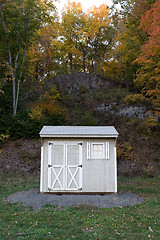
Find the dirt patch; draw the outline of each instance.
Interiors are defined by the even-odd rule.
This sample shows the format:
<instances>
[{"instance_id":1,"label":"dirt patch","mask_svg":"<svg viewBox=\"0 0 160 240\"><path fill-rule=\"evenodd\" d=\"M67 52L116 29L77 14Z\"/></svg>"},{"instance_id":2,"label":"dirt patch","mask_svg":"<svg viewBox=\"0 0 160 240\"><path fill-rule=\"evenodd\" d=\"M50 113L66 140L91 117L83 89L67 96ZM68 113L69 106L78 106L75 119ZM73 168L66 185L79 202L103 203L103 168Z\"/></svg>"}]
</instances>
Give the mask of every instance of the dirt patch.
<instances>
[{"instance_id":1,"label":"dirt patch","mask_svg":"<svg viewBox=\"0 0 160 240\"><path fill-rule=\"evenodd\" d=\"M0 154L0 171L3 173L17 173L22 172L35 173L39 173L40 171L40 147L41 145L40 140L26 140L20 139L16 141L10 141L6 142L4 146L2 148Z\"/></svg>"},{"instance_id":2,"label":"dirt patch","mask_svg":"<svg viewBox=\"0 0 160 240\"><path fill-rule=\"evenodd\" d=\"M119 191L119 192L115 194L93 195L76 195L70 194L68 195L64 194L60 195L54 194L44 194L40 193L38 189L31 189L31 190L19 192L14 194L10 195L7 199L8 202L13 203L21 202L25 206L32 207L35 209L39 209L43 207L47 204L49 204L55 206L64 207L73 206L86 205L90 205L94 207L101 207L106 208L117 207L130 206L136 204L142 203L144 201L143 198L139 197L139 196L129 192L125 192Z\"/></svg>"}]
</instances>

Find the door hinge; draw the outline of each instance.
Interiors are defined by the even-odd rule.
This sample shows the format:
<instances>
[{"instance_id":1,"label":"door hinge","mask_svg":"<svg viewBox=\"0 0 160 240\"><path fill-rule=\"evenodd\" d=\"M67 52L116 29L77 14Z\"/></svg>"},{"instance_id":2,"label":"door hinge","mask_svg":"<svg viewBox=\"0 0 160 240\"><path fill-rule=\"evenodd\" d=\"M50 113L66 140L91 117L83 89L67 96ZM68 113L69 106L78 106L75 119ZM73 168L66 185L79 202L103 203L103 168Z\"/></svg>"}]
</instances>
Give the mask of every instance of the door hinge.
<instances>
[{"instance_id":1,"label":"door hinge","mask_svg":"<svg viewBox=\"0 0 160 240\"><path fill-rule=\"evenodd\" d=\"M54 167L52 165L48 164L48 167Z\"/></svg>"},{"instance_id":2,"label":"door hinge","mask_svg":"<svg viewBox=\"0 0 160 240\"><path fill-rule=\"evenodd\" d=\"M82 164L80 165L77 166L82 168Z\"/></svg>"},{"instance_id":3,"label":"door hinge","mask_svg":"<svg viewBox=\"0 0 160 240\"><path fill-rule=\"evenodd\" d=\"M82 146L82 143L79 143L77 144Z\"/></svg>"},{"instance_id":4,"label":"door hinge","mask_svg":"<svg viewBox=\"0 0 160 240\"><path fill-rule=\"evenodd\" d=\"M49 141L49 145L52 145L54 143L50 142Z\"/></svg>"},{"instance_id":5,"label":"door hinge","mask_svg":"<svg viewBox=\"0 0 160 240\"><path fill-rule=\"evenodd\" d=\"M78 190L82 190L82 186L81 188L78 188Z\"/></svg>"}]
</instances>

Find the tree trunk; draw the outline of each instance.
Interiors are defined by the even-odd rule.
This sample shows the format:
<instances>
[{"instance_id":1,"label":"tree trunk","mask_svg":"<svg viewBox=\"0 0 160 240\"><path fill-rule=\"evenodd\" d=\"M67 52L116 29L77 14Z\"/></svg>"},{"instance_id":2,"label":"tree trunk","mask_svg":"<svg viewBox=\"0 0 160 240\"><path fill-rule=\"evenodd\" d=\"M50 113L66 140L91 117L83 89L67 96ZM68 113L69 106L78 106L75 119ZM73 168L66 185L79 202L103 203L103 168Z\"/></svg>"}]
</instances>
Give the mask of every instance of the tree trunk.
<instances>
[{"instance_id":1,"label":"tree trunk","mask_svg":"<svg viewBox=\"0 0 160 240\"><path fill-rule=\"evenodd\" d=\"M126 77L125 71L123 70L122 70L124 82L125 82L127 91L129 91L129 87L130 89L129 84L129 83Z\"/></svg>"},{"instance_id":2,"label":"tree trunk","mask_svg":"<svg viewBox=\"0 0 160 240\"><path fill-rule=\"evenodd\" d=\"M98 61L97 50L98 52L97 45L97 39L94 45L95 50L94 55L94 71L96 75L98 72Z\"/></svg>"},{"instance_id":3,"label":"tree trunk","mask_svg":"<svg viewBox=\"0 0 160 240\"><path fill-rule=\"evenodd\" d=\"M83 51L83 70L85 73L86 65L86 53L87 52Z\"/></svg>"},{"instance_id":4,"label":"tree trunk","mask_svg":"<svg viewBox=\"0 0 160 240\"><path fill-rule=\"evenodd\" d=\"M94 60L94 71L96 75L98 70L97 57L97 51L95 49Z\"/></svg>"},{"instance_id":5,"label":"tree trunk","mask_svg":"<svg viewBox=\"0 0 160 240\"><path fill-rule=\"evenodd\" d=\"M16 85L15 78L16 77L12 76L13 88L13 116L16 116L16 93L15 95L16 89Z\"/></svg>"},{"instance_id":6,"label":"tree trunk","mask_svg":"<svg viewBox=\"0 0 160 240\"><path fill-rule=\"evenodd\" d=\"M102 67L104 59L104 57L105 53L103 52L101 61L100 68L100 72L102 72Z\"/></svg>"},{"instance_id":7,"label":"tree trunk","mask_svg":"<svg viewBox=\"0 0 160 240\"><path fill-rule=\"evenodd\" d=\"M125 70L124 71L122 60L121 55L119 55L120 59L120 64L123 76L123 79L126 85L126 88L128 92L129 90L129 81L127 80Z\"/></svg>"},{"instance_id":8,"label":"tree trunk","mask_svg":"<svg viewBox=\"0 0 160 240\"><path fill-rule=\"evenodd\" d=\"M11 67L12 71L12 80L13 84L12 88L13 94L13 116L16 116L17 112L18 103L19 99L20 85L21 77L22 79L23 68L25 60L26 52L28 43L29 33L29 22L24 26L27 27L26 38L24 50L23 55L23 57L20 68L20 72L19 76L18 81L15 79L17 79L17 69L19 57L19 52L20 46L18 47L17 52L14 63L14 67L13 64L13 62L11 50L11 44L8 30L4 19L3 12L0 7L1 13L2 21L5 33L6 33L8 44L8 45L9 63ZM17 34L17 45L19 45L18 36ZM16 80L17 82L17 90L16 89Z\"/></svg>"},{"instance_id":9,"label":"tree trunk","mask_svg":"<svg viewBox=\"0 0 160 240\"><path fill-rule=\"evenodd\" d=\"M74 71L73 70L73 64L72 53L69 53L69 58L70 64L69 62L70 66L70 72Z\"/></svg>"}]
</instances>

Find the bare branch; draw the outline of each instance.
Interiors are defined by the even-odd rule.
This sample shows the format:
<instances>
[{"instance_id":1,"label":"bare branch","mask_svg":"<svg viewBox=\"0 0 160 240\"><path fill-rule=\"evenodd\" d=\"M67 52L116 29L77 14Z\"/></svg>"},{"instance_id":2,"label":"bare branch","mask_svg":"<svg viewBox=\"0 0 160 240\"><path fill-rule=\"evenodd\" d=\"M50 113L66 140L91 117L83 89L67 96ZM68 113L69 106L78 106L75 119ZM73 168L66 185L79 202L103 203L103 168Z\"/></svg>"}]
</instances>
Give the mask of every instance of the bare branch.
<instances>
[{"instance_id":1,"label":"bare branch","mask_svg":"<svg viewBox=\"0 0 160 240\"><path fill-rule=\"evenodd\" d=\"M25 60L26 52L28 44L29 32L29 23L28 26L26 35L26 39L25 46L23 54L23 58L21 67L20 78L21 79L23 71L24 62Z\"/></svg>"}]
</instances>

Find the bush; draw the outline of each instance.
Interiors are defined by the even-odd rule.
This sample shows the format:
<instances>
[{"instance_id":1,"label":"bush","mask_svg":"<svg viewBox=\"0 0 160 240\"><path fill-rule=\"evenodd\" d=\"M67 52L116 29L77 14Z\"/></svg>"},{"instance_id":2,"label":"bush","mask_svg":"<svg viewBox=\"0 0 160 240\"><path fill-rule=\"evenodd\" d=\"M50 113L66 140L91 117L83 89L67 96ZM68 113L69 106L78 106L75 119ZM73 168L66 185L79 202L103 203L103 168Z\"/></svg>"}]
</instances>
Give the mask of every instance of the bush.
<instances>
[{"instance_id":1,"label":"bush","mask_svg":"<svg viewBox=\"0 0 160 240\"><path fill-rule=\"evenodd\" d=\"M121 161L125 160L128 161L133 160L134 153L133 150L132 146L127 142L126 142L122 144L117 144L117 157L118 161L123 160Z\"/></svg>"},{"instance_id":2,"label":"bush","mask_svg":"<svg viewBox=\"0 0 160 240\"><path fill-rule=\"evenodd\" d=\"M5 86L3 97L0 96L0 103L1 107L0 116L0 130L1 138L5 138L9 135L13 139L24 138L28 138L30 139L35 138L39 138L39 133L41 129L44 125L65 125L67 118L67 112L63 109L58 101L60 101L60 95L58 91L53 87L50 92L45 94L43 97L43 102L39 101L40 107L43 106L43 111L39 108L38 102L31 111L26 108L26 103L21 100L18 106L18 111L16 116L12 116L12 104L11 83Z\"/></svg>"},{"instance_id":3,"label":"bush","mask_svg":"<svg viewBox=\"0 0 160 240\"><path fill-rule=\"evenodd\" d=\"M127 95L124 100L126 104L137 104L135 105L140 104L144 104L148 103L148 100L141 94L135 94L133 95Z\"/></svg>"},{"instance_id":4,"label":"bush","mask_svg":"<svg viewBox=\"0 0 160 240\"><path fill-rule=\"evenodd\" d=\"M81 125L86 126L94 126L99 125L98 122L98 121L91 113L87 113L82 117L81 121Z\"/></svg>"},{"instance_id":5,"label":"bush","mask_svg":"<svg viewBox=\"0 0 160 240\"><path fill-rule=\"evenodd\" d=\"M16 114L18 115L14 117L10 114L11 115L5 115L1 116L0 123L1 134L5 134L7 130L8 132L8 136L9 134L12 139L24 138L28 138L30 139L35 138L39 138L39 133L41 129L44 125L65 125L66 121L65 115L61 114L54 116L47 116L42 119L38 120L39 119L33 119L29 118L28 113L29 112L26 112L22 114Z\"/></svg>"}]
</instances>

